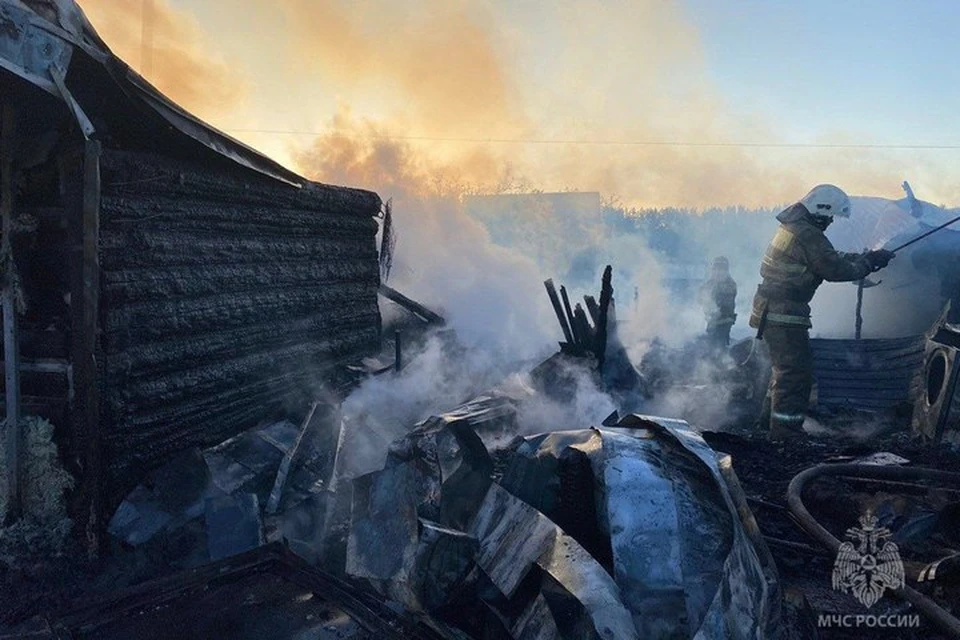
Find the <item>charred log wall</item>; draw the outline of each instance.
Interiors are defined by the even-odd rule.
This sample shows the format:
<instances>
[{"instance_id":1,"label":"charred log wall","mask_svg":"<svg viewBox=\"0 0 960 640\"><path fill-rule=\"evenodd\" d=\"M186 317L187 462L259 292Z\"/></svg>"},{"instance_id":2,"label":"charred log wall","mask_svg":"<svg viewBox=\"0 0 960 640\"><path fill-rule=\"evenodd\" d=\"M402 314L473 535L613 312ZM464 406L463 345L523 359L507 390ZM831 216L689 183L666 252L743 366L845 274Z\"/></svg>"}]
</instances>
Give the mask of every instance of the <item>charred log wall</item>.
<instances>
[{"instance_id":1,"label":"charred log wall","mask_svg":"<svg viewBox=\"0 0 960 640\"><path fill-rule=\"evenodd\" d=\"M108 477L108 501L114 502L149 468L188 446L213 444L269 418L300 407L323 387L337 365L377 350L381 325L377 301L379 278L375 238L380 199L372 192L310 184L300 189L257 176L238 167L195 167L145 154L105 151L102 160L102 192L100 226L101 294L100 371L104 461Z\"/></svg>"}]
</instances>

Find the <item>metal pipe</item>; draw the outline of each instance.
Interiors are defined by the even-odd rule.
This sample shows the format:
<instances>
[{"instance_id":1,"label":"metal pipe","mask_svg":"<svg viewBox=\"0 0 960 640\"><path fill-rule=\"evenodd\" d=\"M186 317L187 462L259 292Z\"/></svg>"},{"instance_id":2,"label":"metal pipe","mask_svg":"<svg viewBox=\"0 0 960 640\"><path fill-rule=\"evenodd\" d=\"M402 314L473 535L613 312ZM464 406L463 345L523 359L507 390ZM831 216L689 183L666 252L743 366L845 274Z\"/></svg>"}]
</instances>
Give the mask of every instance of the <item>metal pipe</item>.
<instances>
[{"instance_id":1,"label":"metal pipe","mask_svg":"<svg viewBox=\"0 0 960 640\"><path fill-rule=\"evenodd\" d=\"M960 486L960 473L953 473L921 468L909 468L862 464L830 464L820 465L804 470L792 479L787 490L787 498L790 511L802 529L834 554L838 552L841 543L832 534L816 521L802 502L802 492L807 483L822 475L850 475L866 479L887 480L918 479L952 483ZM908 586L892 590L894 595L910 603L940 629L955 638L960 638L960 621L931 599Z\"/></svg>"}]
</instances>

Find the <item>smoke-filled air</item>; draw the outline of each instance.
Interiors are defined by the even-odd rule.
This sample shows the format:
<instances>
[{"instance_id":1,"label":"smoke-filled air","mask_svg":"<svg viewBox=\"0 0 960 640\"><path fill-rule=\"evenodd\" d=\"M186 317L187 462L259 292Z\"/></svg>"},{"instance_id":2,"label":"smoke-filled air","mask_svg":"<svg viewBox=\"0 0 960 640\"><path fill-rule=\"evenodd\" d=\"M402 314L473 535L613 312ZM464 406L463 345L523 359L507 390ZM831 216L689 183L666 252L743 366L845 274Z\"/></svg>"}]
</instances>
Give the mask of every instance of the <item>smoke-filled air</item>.
<instances>
[{"instance_id":1,"label":"smoke-filled air","mask_svg":"<svg viewBox=\"0 0 960 640\"><path fill-rule=\"evenodd\" d=\"M546 9L528 3L482 2L250 0L240 5L230 0L81 0L81 4L105 41L159 88L215 125L316 181L371 189L391 203L397 242L389 284L445 316L456 333L456 361L446 341L434 340L400 377L370 382L347 402L372 426L355 446L374 453L369 459L358 453L355 471L375 468L388 442L431 412L440 411L553 354L562 335L542 284L547 277L567 285L575 296L599 294L600 272L610 263L621 340L636 364L656 339L677 349L703 332L704 315L693 294L715 256L726 255L739 289L734 339L750 337L746 322L764 248L776 227L775 214L821 181L839 184L849 193L899 201L903 178L912 178L925 201L956 203L960 185L938 152L888 143L857 117L833 123L821 114L834 92L844 94L851 112L875 107L836 78L809 92L776 74L761 78L771 88L764 99L742 99L746 89L725 77L695 2L577 0ZM935 292L938 284L912 261L902 259L889 275L895 285L865 293L865 336L904 335L921 331L939 312L939 297L907 314L885 312L888 302L923 287ZM827 285L814 302L814 335L849 338L854 330L855 286ZM739 42L745 56L792 59L791 42L812 33L775 21L755 46ZM843 250L874 249L893 237L869 238L876 246L854 246L865 234L847 233L834 239ZM900 109L924 108L910 92L893 92ZM598 422L613 404L603 399L585 419ZM854 198L854 211L868 219L876 210ZM793 121L775 105L785 104L805 118ZM651 406L672 410L679 406L671 396ZM148 48L143 12L151 12Z\"/></svg>"}]
</instances>

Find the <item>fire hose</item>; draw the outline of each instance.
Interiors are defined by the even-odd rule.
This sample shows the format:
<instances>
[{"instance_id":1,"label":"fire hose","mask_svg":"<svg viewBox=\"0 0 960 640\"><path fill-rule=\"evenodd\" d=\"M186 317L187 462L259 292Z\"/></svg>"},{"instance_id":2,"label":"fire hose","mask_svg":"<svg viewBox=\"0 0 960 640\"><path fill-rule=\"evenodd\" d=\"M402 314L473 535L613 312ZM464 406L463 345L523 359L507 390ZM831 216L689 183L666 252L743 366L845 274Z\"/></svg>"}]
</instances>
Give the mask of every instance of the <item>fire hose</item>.
<instances>
[{"instance_id":1,"label":"fire hose","mask_svg":"<svg viewBox=\"0 0 960 640\"><path fill-rule=\"evenodd\" d=\"M787 490L787 498L789 510L803 530L833 553L837 554L841 543L811 515L802 502L801 494L807 483L822 475L837 475L852 476L867 480L928 480L960 486L960 473L947 472L923 468L910 468L863 464L829 464L820 465L804 470L792 479ZM895 596L909 603L941 630L955 638L960 638L960 621L931 599L912 588L905 585L892 591Z\"/></svg>"}]
</instances>

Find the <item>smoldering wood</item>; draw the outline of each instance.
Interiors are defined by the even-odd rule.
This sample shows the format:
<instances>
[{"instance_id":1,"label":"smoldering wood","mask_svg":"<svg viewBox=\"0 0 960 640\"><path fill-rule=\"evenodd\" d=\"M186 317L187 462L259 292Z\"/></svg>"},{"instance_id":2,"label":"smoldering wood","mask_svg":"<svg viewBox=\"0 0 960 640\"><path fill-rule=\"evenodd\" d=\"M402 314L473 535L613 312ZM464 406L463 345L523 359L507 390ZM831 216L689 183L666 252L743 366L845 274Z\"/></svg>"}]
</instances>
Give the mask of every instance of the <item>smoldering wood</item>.
<instances>
[{"instance_id":1,"label":"smoldering wood","mask_svg":"<svg viewBox=\"0 0 960 640\"><path fill-rule=\"evenodd\" d=\"M554 283L552 279L546 279L544 283L547 293L563 332L565 340L568 344L572 344L574 340L572 333L559 299Z\"/></svg>"},{"instance_id":2,"label":"smoldering wood","mask_svg":"<svg viewBox=\"0 0 960 640\"><path fill-rule=\"evenodd\" d=\"M430 310L421 304L411 299L390 287L385 284L381 283L379 287L379 293L388 299L402 306L418 316L429 324L444 325L445 321L441 316Z\"/></svg>"},{"instance_id":3,"label":"smoldering wood","mask_svg":"<svg viewBox=\"0 0 960 640\"><path fill-rule=\"evenodd\" d=\"M102 525L105 478L102 466L102 449L104 434L101 428L100 397L100 367L103 363L99 336L101 305L99 250L101 189L100 170L101 147L98 141L86 141L66 151L60 159L60 175L65 211L68 221L68 234L70 270L70 359L74 392L71 404L72 435L69 446L73 454L82 461L83 469L79 498L84 520L85 538L92 553L98 550Z\"/></svg>"},{"instance_id":4,"label":"smoldering wood","mask_svg":"<svg viewBox=\"0 0 960 640\"><path fill-rule=\"evenodd\" d=\"M560 289L560 293L566 318L572 334L572 344L578 346L583 344L583 337L580 332L575 319L567 293L565 286L561 285Z\"/></svg>"},{"instance_id":5,"label":"smoldering wood","mask_svg":"<svg viewBox=\"0 0 960 640\"><path fill-rule=\"evenodd\" d=\"M595 353L598 364L598 369L602 370L606 351L608 331L607 327L608 319L608 315L613 293L612 282L612 269L611 265L606 265L603 275L597 324L597 335L595 343Z\"/></svg>"},{"instance_id":6,"label":"smoldering wood","mask_svg":"<svg viewBox=\"0 0 960 640\"><path fill-rule=\"evenodd\" d=\"M155 637L151 629L177 629L186 614L192 620L212 616L221 622L237 609L238 592L253 602L261 591L250 585L270 584L275 592L284 592L286 584L307 590L315 596L309 600L336 607L369 636L389 640L439 640L447 636L413 619L399 615L379 597L320 569L317 565L309 563L280 542L274 542L253 550L167 576L157 578L98 597L86 597L57 612L51 612L51 625L60 637L99 636L106 629L127 637ZM318 610L329 615L330 608Z\"/></svg>"},{"instance_id":7,"label":"smoldering wood","mask_svg":"<svg viewBox=\"0 0 960 640\"><path fill-rule=\"evenodd\" d=\"M102 438L111 502L131 488L141 473L181 449L218 443L267 419L303 411L334 382L337 370L379 350L381 328L377 299L380 279L376 239L380 199L371 192L309 184L299 189L231 167L202 167L195 163L146 154L108 149L103 152L100 245L102 294L100 318L103 360L100 364L104 431ZM421 309L433 321L440 317Z\"/></svg>"},{"instance_id":8,"label":"smoldering wood","mask_svg":"<svg viewBox=\"0 0 960 640\"><path fill-rule=\"evenodd\" d=\"M101 146L99 142L86 140L83 147L82 244L82 336L73 335L73 340L81 342L85 351L82 366L74 365L76 392L75 397L82 397L80 407L83 412L85 445L84 455L90 499L90 519L87 523L86 539L92 552L98 551L100 546L99 536L103 527L101 519L104 515L102 507L104 483L101 460L101 450L102 438L100 416L100 395L98 381L98 330L100 291L99 239L101 184L100 166Z\"/></svg>"},{"instance_id":9,"label":"smoldering wood","mask_svg":"<svg viewBox=\"0 0 960 640\"><path fill-rule=\"evenodd\" d=\"M577 328L577 333L581 336L580 345L584 350L592 350L594 346L594 332L590 325L585 312L581 305L577 302L574 312L574 318Z\"/></svg>"},{"instance_id":10,"label":"smoldering wood","mask_svg":"<svg viewBox=\"0 0 960 640\"><path fill-rule=\"evenodd\" d=\"M591 321L597 326L599 321L599 306L593 296L585 295L584 300L586 308L590 316Z\"/></svg>"},{"instance_id":11,"label":"smoldering wood","mask_svg":"<svg viewBox=\"0 0 960 640\"><path fill-rule=\"evenodd\" d=\"M6 518L11 521L19 518L21 509L20 462L20 403L19 344L17 328L15 283L14 276L15 268L12 239L13 227L13 164L16 141L15 132L17 117L14 105L10 102L4 101L1 108L0 121L0 216L2 220L2 247L0 253L4 262L2 266L4 274L2 301L5 365L5 425L4 434L6 439L7 507Z\"/></svg>"},{"instance_id":12,"label":"smoldering wood","mask_svg":"<svg viewBox=\"0 0 960 640\"><path fill-rule=\"evenodd\" d=\"M227 171L219 166L205 166L159 155L110 149L109 158L103 165L103 188L115 198L122 200L129 198L159 203L165 200L178 202L203 220L227 219L238 225L256 223L285 228L287 222L300 221L297 226L317 229L345 223L341 218L360 220L370 228L371 236L375 235L377 226L374 218L380 210L381 202L376 194L365 190L309 183L298 189L246 171ZM114 222L145 220L164 213L164 208L144 206L124 209L122 218L110 220ZM199 206L203 205L235 203L242 208L219 207L219 215ZM267 218L256 215L258 211L271 214ZM313 217L308 212L322 214Z\"/></svg>"},{"instance_id":13,"label":"smoldering wood","mask_svg":"<svg viewBox=\"0 0 960 640\"><path fill-rule=\"evenodd\" d=\"M384 210L381 241L379 257L380 277L382 282L386 282L389 278L392 267L396 241L396 233L394 229L392 210L392 198L384 204Z\"/></svg>"}]
</instances>

